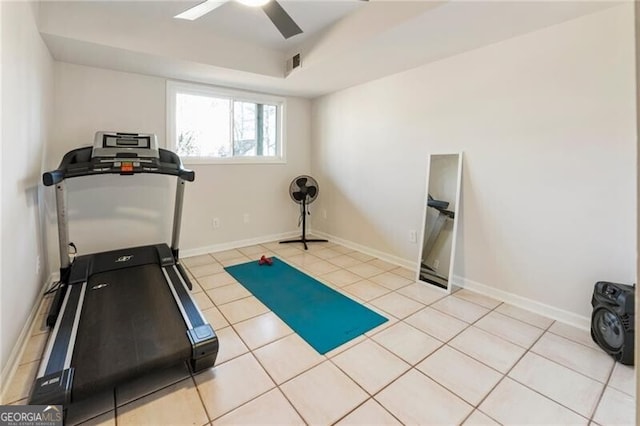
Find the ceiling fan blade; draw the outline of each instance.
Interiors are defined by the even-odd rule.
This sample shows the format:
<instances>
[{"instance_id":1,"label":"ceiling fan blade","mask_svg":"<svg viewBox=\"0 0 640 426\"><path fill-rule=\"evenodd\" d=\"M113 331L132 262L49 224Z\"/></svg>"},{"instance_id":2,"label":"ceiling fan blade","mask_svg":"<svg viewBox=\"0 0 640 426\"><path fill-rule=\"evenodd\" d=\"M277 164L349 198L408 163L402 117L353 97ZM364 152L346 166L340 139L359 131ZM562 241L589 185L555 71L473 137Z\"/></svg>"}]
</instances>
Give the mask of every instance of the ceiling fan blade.
<instances>
[{"instance_id":1,"label":"ceiling fan blade","mask_svg":"<svg viewBox=\"0 0 640 426\"><path fill-rule=\"evenodd\" d=\"M189 20L195 20L226 3L226 0L207 0L173 17L175 18Z\"/></svg>"},{"instance_id":2,"label":"ceiling fan blade","mask_svg":"<svg viewBox=\"0 0 640 426\"><path fill-rule=\"evenodd\" d=\"M287 39L303 32L302 30L288 14L276 0L273 0L262 6L262 8L272 22L281 33L285 39Z\"/></svg>"}]
</instances>

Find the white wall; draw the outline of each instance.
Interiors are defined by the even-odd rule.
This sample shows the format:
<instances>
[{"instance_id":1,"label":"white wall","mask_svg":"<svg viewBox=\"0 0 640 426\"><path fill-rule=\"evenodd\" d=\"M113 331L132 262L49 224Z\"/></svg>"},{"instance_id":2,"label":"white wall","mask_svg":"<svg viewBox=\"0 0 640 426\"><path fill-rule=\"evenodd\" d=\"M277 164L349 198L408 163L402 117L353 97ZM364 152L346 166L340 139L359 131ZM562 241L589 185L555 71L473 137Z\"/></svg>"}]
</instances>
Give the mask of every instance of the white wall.
<instances>
[{"instance_id":1,"label":"white wall","mask_svg":"<svg viewBox=\"0 0 640 426\"><path fill-rule=\"evenodd\" d=\"M287 97L286 133L287 137L287 164L255 165L186 165L196 170L196 182L187 184L182 226L181 250L194 252L215 245L289 232L296 229L298 209L288 197L289 181L298 174L309 173L310 101ZM166 122L165 79L56 62L55 67L55 116L51 146L46 159L48 168L55 168L66 151L92 143L94 133L99 130L140 131L157 133L161 147L165 144ZM147 176L116 176L69 179L70 238L82 253L160 242L170 242L175 184L169 177ZM49 252L57 253L55 218L55 202L52 194L48 195L46 207L50 241ZM214 230L211 223L214 217L220 218L221 228ZM243 224L244 213L250 214L250 223ZM57 254L51 264L57 269Z\"/></svg>"},{"instance_id":2,"label":"white wall","mask_svg":"<svg viewBox=\"0 0 640 426\"><path fill-rule=\"evenodd\" d=\"M635 31L634 35L635 55L635 81L636 131L636 144L637 148L636 155L636 165L640 164L640 6L638 2L634 2L634 15ZM638 249L638 243L640 240L640 217L637 212L640 211L640 168L636 166L636 191L637 195L636 202L636 272L634 282L638 283L640 267L640 253ZM640 343L636 338L635 345L634 365L640 365ZM636 406L638 401L637 395L640 395L640 381L636 378L635 384ZM640 294L635 291L635 307L640 306ZM640 317L635 315L635 330L638 330L640 326ZM636 417L635 415L636 424L640 424L640 411L636 409Z\"/></svg>"},{"instance_id":3,"label":"white wall","mask_svg":"<svg viewBox=\"0 0 640 426\"><path fill-rule=\"evenodd\" d=\"M314 228L415 263L418 246L408 242L409 230L420 229L427 154L464 151L462 194L455 273L468 284L478 284L543 303L584 317L590 316L590 298L595 280L634 282L635 272L636 227L634 65L633 5L627 4L320 98L312 104L312 170L324 189L318 206L327 210L328 219L315 218Z\"/></svg>"},{"instance_id":4,"label":"white wall","mask_svg":"<svg viewBox=\"0 0 640 426\"><path fill-rule=\"evenodd\" d=\"M0 293L0 369L4 370L0 383L5 382L4 378L11 354L25 325L44 282L46 257L42 240L38 205L42 188L40 181L42 156L49 137L52 112L53 86L53 61L39 35L35 20L37 4L24 2L0 2L1 26L2 95L1 166L2 197L1 210L1 243L2 247ZM38 261L41 265L38 271Z\"/></svg>"},{"instance_id":5,"label":"white wall","mask_svg":"<svg viewBox=\"0 0 640 426\"><path fill-rule=\"evenodd\" d=\"M635 56L636 60L635 64L636 92L636 136L638 141L640 141L640 6L638 2L634 2L635 40ZM638 250L638 241L640 241L640 217L637 213L640 209L640 168L636 167L636 189L638 193L636 208L636 276L634 280L637 284L640 270L640 253ZM635 365L640 365L640 343L636 339L635 348ZM635 315L635 328L637 331L640 327L640 316ZM635 306L640 306L640 295L637 291L635 294ZM640 395L640 380L636 380L636 395ZM636 424L640 423L640 411L636 410ZM640 164L640 149L637 149L637 164Z\"/></svg>"}]
</instances>

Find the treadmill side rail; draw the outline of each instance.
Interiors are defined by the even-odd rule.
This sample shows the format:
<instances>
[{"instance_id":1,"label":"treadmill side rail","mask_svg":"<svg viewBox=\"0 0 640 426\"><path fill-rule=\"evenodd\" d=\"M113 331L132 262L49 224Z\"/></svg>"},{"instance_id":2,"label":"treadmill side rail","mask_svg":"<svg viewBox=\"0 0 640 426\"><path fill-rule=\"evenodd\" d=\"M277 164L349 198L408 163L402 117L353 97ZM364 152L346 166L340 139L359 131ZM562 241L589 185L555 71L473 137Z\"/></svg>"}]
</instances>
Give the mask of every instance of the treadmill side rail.
<instances>
[{"instance_id":1,"label":"treadmill side rail","mask_svg":"<svg viewBox=\"0 0 640 426\"><path fill-rule=\"evenodd\" d=\"M195 373L214 366L219 348L219 342L212 327L208 323L186 331L192 345L192 357L190 361L191 370Z\"/></svg>"},{"instance_id":2,"label":"treadmill side rail","mask_svg":"<svg viewBox=\"0 0 640 426\"><path fill-rule=\"evenodd\" d=\"M69 368L64 370L37 378L34 385L29 402L32 405L68 405L71 401L71 394L74 372L74 368Z\"/></svg>"},{"instance_id":3,"label":"treadmill side rail","mask_svg":"<svg viewBox=\"0 0 640 426\"><path fill-rule=\"evenodd\" d=\"M211 325L207 322L202 313L191 296L187 288L188 287L176 265L163 268L164 275L187 327L187 334L192 346L192 356L190 362L190 366L193 372L197 372L210 367L214 365L218 353L219 345L218 339Z\"/></svg>"},{"instance_id":4,"label":"treadmill side rail","mask_svg":"<svg viewBox=\"0 0 640 426\"><path fill-rule=\"evenodd\" d=\"M37 374L37 378L29 399L29 404L61 404L65 405L70 402L74 371L71 365L71 358L75 347L78 325L80 318L87 284L85 282L81 284L68 286L62 305L60 314L57 319L55 326L50 336Z\"/></svg>"}]
</instances>

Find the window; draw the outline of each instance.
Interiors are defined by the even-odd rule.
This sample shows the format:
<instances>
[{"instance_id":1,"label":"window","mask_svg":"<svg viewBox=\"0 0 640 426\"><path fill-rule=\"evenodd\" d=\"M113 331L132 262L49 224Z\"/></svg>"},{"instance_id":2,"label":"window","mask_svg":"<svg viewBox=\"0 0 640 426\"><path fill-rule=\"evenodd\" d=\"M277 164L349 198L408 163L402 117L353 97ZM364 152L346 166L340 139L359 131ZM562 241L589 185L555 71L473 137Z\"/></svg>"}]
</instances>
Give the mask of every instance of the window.
<instances>
[{"instance_id":1,"label":"window","mask_svg":"<svg viewBox=\"0 0 640 426\"><path fill-rule=\"evenodd\" d=\"M282 125L285 100L281 98L186 83L168 81L167 86L167 121L169 146L188 163L245 162L284 162L283 123Z\"/></svg>"}]
</instances>

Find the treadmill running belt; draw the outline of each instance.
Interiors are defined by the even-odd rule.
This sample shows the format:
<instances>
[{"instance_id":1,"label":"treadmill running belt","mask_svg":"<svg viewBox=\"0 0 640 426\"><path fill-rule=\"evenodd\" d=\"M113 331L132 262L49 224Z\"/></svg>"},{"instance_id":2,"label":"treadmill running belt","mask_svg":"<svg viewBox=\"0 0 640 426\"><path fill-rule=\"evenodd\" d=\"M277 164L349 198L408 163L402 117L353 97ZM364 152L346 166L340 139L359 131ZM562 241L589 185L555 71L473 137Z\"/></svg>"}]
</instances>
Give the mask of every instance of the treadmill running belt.
<instances>
[{"instance_id":1,"label":"treadmill running belt","mask_svg":"<svg viewBox=\"0 0 640 426\"><path fill-rule=\"evenodd\" d=\"M75 368L73 392L76 399L141 375L152 370L170 366L191 358L191 347L184 322L159 265L152 264L95 274L89 278L72 364Z\"/></svg>"}]
</instances>

